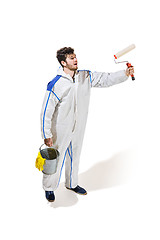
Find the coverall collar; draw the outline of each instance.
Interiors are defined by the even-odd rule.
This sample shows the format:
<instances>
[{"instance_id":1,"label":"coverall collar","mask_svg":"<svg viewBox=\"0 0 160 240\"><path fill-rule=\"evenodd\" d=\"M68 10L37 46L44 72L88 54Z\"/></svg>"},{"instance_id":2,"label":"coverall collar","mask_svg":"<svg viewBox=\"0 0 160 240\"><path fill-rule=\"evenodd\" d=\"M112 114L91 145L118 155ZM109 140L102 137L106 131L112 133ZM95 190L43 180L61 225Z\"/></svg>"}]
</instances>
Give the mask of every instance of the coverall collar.
<instances>
[{"instance_id":1,"label":"coverall collar","mask_svg":"<svg viewBox=\"0 0 160 240\"><path fill-rule=\"evenodd\" d=\"M68 79L73 82L73 78L68 74L67 74L64 72L62 67L60 67L57 72L57 75L60 75ZM77 70L76 73L77 75Z\"/></svg>"}]
</instances>

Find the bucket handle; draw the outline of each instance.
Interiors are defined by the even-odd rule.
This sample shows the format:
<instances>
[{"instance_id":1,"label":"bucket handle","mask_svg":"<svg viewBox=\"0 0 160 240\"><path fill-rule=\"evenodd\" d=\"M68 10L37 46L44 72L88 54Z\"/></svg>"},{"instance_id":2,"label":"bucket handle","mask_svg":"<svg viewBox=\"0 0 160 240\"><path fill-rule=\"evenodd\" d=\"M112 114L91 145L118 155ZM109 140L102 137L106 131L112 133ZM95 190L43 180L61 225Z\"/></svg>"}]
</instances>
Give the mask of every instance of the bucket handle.
<instances>
[{"instance_id":1,"label":"bucket handle","mask_svg":"<svg viewBox=\"0 0 160 240\"><path fill-rule=\"evenodd\" d=\"M59 151L57 149L53 149L56 151L57 155L58 158L59 155ZM42 148L42 146L47 145L43 143L40 147L39 150L40 152ZM52 145L51 148L53 147Z\"/></svg>"},{"instance_id":2,"label":"bucket handle","mask_svg":"<svg viewBox=\"0 0 160 240\"><path fill-rule=\"evenodd\" d=\"M40 146L39 151L41 151L42 146L45 145L44 143Z\"/></svg>"},{"instance_id":3,"label":"bucket handle","mask_svg":"<svg viewBox=\"0 0 160 240\"><path fill-rule=\"evenodd\" d=\"M42 149L41 150L42 146L44 146L44 145L48 147L47 145L43 143L40 147L39 150L40 152ZM53 148L53 146L49 147L52 148Z\"/></svg>"}]
</instances>

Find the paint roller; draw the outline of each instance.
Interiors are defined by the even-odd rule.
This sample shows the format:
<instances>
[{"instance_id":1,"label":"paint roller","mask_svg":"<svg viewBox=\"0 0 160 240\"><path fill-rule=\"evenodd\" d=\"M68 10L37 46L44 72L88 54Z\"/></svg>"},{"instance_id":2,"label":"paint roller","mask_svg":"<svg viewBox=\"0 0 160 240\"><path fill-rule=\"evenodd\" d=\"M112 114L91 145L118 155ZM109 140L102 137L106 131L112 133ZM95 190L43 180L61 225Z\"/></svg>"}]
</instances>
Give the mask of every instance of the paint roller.
<instances>
[{"instance_id":1,"label":"paint roller","mask_svg":"<svg viewBox=\"0 0 160 240\"><path fill-rule=\"evenodd\" d=\"M120 51L116 54L114 56L115 63L116 63L128 62L126 64L128 68L133 66L131 65L132 64L127 61L117 62L116 62L116 58L117 59L122 56L129 52L135 48L135 45L133 44L129 46L128 47L123 49L123 50ZM135 81L135 79L134 75L131 75L133 81L134 79Z\"/></svg>"}]
</instances>

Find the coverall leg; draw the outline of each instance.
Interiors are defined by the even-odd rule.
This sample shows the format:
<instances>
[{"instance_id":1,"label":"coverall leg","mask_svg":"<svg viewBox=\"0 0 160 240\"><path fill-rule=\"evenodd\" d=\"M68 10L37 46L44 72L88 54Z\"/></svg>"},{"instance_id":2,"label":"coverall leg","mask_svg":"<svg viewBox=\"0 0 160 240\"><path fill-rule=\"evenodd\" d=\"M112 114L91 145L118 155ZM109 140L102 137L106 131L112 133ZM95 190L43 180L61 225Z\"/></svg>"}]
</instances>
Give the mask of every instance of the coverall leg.
<instances>
[{"instance_id":1,"label":"coverall leg","mask_svg":"<svg viewBox=\"0 0 160 240\"><path fill-rule=\"evenodd\" d=\"M56 149L58 150L60 154L56 173L52 174L53 175L48 175L43 173L43 189L46 191L55 191L57 188L59 184L62 172L63 167L67 157L67 159L69 158L68 153L68 146L70 145L70 141L68 142L67 140L68 144L64 144L66 145L62 148L63 147Z\"/></svg>"},{"instance_id":2,"label":"coverall leg","mask_svg":"<svg viewBox=\"0 0 160 240\"><path fill-rule=\"evenodd\" d=\"M74 144L73 140L72 140L67 150L68 155L67 156L65 164L65 186L68 188L75 188L78 184L78 178L79 162L79 156L77 156L77 149Z\"/></svg>"}]
</instances>

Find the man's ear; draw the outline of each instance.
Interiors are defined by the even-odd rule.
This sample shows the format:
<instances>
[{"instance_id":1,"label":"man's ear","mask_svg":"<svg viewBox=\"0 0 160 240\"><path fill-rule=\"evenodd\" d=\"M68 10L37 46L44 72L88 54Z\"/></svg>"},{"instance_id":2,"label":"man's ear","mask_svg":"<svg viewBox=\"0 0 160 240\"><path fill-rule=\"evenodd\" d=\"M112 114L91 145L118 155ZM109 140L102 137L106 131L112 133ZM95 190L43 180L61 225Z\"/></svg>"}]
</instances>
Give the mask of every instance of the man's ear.
<instances>
[{"instance_id":1,"label":"man's ear","mask_svg":"<svg viewBox=\"0 0 160 240\"><path fill-rule=\"evenodd\" d=\"M62 66L65 67L66 67L66 62L65 61L61 61Z\"/></svg>"}]
</instances>

